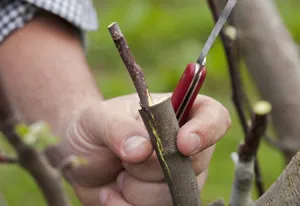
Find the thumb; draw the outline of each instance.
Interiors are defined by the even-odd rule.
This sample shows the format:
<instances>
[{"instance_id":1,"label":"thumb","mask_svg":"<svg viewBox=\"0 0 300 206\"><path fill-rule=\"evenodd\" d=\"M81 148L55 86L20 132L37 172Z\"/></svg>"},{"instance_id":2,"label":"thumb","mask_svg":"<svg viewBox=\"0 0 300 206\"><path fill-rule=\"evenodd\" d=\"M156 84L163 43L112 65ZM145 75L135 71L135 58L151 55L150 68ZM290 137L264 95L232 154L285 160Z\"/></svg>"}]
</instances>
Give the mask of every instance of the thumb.
<instances>
[{"instance_id":1,"label":"thumb","mask_svg":"<svg viewBox=\"0 0 300 206\"><path fill-rule=\"evenodd\" d=\"M129 163L139 163L144 161L150 157L153 151L149 136L142 122L138 118L139 115L137 110L132 110L132 104L126 104L126 102L120 102L116 105L113 101L109 101L102 104L95 105L85 110L79 120L79 126L86 135L87 140L96 145L101 146L105 146L115 153L120 159Z\"/></svg>"}]
</instances>

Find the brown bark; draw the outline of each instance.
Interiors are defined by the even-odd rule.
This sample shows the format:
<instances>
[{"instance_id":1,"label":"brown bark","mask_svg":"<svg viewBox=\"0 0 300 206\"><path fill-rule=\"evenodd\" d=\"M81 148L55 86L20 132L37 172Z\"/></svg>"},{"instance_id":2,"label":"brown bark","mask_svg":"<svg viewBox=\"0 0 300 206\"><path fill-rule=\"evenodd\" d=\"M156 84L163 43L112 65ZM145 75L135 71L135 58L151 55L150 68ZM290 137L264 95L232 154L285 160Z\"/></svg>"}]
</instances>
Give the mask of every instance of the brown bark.
<instances>
[{"instance_id":1,"label":"brown bark","mask_svg":"<svg viewBox=\"0 0 300 206\"><path fill-rule=\"evenodd\" d=\"M272 105L272 120L280 142L280 148L284 153L287 163L300 147L300 102L300 61L297 48L282 21L273 1L269 0L243 0L238 2L234 11L233 21L238 30L238 38L242 55L244 58L249 71L263 99L269 101Z\"/></svg>"},{"instance_id":2,"label":"brown bark","mask_svg":"<svg viewBox=\"0 0 300 206\"><path fill-rule=\"evenodd\" d=\"M244 86L241 80L240 69L239 70L240 61L239 46L236 38L228 35L223 28L220 33L220 37L222 41L227 61L230 78L232 93L232 100L239 118L240 123L242 127L244 134L244 139L246 139L248 135L249 126L247 122L247 113L253 114L253 112L246 94L245 94L243 86ZM260 172L259 162L255 156L254 170L255 172L255 183L258 194L260 197L264 192L264 188L261 171ZM214 0L207 0L208 5L212 13L213 17L216 23L219 16L220 11L223 7L222 3L226 4L225 2Z\"/></svg>"},{"instance_id":3,"label":"brown bark","mask_svg":"<svg viewBox=\"0 0 300 206\"><path fill-rule=\"evenodd\" d=\"M258 199L255 203L256 206L273 206L294 205L292 206L300 205L300 152L298 152L292 159L280 176L272 186L267 190L263 196Z\"/></svg>"},{"instance_id":4,"label":"brown bark","mask_svg":"<svg viewBox=\"0 0 300 206\"><path fill-rule=\"evenodd\" d=\"M112 23L108 28L112 38L127 69L130 75L140 99L140 104L141 108L139 111L148 132L151 138L151 141L156 153L163 171L171 193L173 205L180 206L190 205L193 206L201 206L200 193L195 173L192 167L192 163L189 157L183 156L178 150L176 144L176 139L179 128L178 122L171 102L169 98L164 101L154 104L145 81L143 72L139 65L137 64L121 31L117 23Z\"/></svg>"},{"instance_id":5,"label":"brown bark","mask_svg":"<svg viewBox=\"0 0 300 206\"><path fill-rule=\"evenodd\" d=\"M141 116L149 134L153 145L160 163L163 169L165 178L169 186L173 201L173 204L177 206L183 206L187 205L192 206L197 206L201 205L200 200L200 193L197 182L197 179L192 167L192 163L190 158L183 155L178 151L176 144L176 138L179 128L175 113L171 103L170 98L166 100L154 105L149 108L150 111L146 111L145 109L141 109L140 112Z\"/></svg>"}]
</instances>

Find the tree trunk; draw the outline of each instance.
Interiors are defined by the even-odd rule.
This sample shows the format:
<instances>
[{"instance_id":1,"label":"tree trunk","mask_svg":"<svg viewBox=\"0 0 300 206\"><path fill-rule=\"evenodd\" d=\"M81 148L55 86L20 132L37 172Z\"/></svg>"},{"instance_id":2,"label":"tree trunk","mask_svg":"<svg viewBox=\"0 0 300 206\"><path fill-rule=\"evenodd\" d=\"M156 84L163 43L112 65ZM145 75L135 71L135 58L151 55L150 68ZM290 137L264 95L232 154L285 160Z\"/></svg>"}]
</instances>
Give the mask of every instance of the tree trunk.
<instances>
[{"instance_id":1,"label":"tree trunk","mask_svg":"<svg viewBox=\"0 0 300 206\"><path fill-rule=\"evenodd\" d=\"M232 18L232 22L238 30L238 41L240 45L241 53L244 59L248 69L263 99L269 101L272 105L272 121L280 143L280 148L284 154L286 159L287 164L300 147L300 61L298 51L296 45L285 27L275 6L273 0L239 0L235 8Z\"/></svg>"}]
</instances>

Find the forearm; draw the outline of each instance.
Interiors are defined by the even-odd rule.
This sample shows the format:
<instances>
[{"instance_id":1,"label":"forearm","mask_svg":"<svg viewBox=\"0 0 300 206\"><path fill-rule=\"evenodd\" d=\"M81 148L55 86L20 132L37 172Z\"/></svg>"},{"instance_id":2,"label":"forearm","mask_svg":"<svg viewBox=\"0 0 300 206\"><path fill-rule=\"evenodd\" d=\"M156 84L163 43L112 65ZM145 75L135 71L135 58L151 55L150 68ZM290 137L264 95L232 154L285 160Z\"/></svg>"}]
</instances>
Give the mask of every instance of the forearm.
<instances>
[{"instance_id":1,"label":"forearm","mask_svg":"<svg viewBox=\"0 0 300 206\"><path fill-rule=\"evenodd\" d=\"M9 98L13 105L27 123L31 123L38 120L43 120L49 122L56 133L60 134L63 132L65 124L70 120L71 115L91 104L93 102L98 101L102 98L97 89L96 85L88 67L81 44L79 37L69 25L56 17L47 14L37 17L29 23L23 28L15 32L4 41L0 48L0 56L1 76Z\"/></svg>"}]
</instances>

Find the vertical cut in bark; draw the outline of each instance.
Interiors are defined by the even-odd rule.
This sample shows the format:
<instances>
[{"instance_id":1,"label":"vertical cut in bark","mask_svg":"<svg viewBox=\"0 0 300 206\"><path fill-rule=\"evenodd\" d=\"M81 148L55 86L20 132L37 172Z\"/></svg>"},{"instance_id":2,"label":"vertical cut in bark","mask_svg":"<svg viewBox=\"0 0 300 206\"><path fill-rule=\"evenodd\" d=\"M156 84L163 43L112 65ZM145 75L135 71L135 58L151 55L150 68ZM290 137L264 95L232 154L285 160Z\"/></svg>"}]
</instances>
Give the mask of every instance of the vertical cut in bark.
<instances>
[{"instance_id":1,"label":"vertical cut in bark","mask_svg":"<svg viewBox=\"0 0 300 206\"><path fill-rule=\"evenodd\" d=\"M109 24L109 31L123 61L130 75L140 98L141 109L139 111L144 123L151 138L152 144L164 173L165 179L167 181L172 198L173 205L178 206L201 206L200 197L200 193L195 172L193 171L191 159L183 155L177 150L176 139L179 127L173 107L169 98L157 104L153 104L152 100L147 88L142 70L135 61L130 51L126 41L117 23Z\"/></svg>"},{"instance_id":2,"label":"vertical cut in bark","mask_svg":"<svg viewBox=\"0 0 300 206\"><path fill-rule=\"evenodd\" d=\"M150 112L143 109L139 110L140 113L148 132L150 135L152 143L155 149L156 153L164 172L165 178L168 183L173 200L174 205L187 206L185 205L194 206L200 206L200 193L197 182L197 179L192 167L192 163L190 158L183 155L178 151L176 144L176 138L179 128L175 113L171 104L170 97L168 99L154 105L149 108Z\"/></svg>"}]
</instances>

